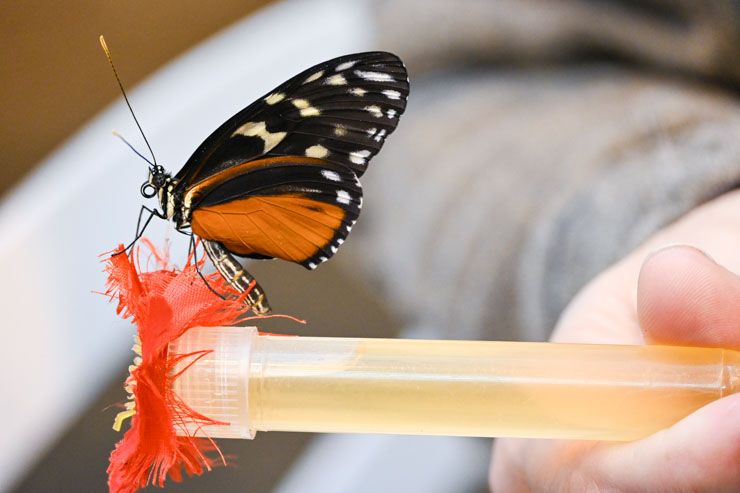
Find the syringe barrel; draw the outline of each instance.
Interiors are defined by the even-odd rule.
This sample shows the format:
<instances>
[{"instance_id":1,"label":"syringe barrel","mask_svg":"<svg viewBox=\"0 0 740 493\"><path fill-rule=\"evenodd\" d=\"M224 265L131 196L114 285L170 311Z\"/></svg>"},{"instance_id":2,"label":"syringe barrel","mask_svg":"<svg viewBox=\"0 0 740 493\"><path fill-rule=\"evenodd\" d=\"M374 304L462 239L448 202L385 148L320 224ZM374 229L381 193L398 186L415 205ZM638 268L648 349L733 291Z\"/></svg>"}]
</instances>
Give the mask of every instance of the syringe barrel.
<instances>
[{"instance_id":1,"label":"syringe barrel","mask_svg":"<svg viewBox=\"0 0 740 493\"><path fill-rule=\"evenodd\" d=\"M450 341L259 336L254 329L234 327L192 329L186 336L190 350L209 349L216 350L197 363L175 383L175 389L187 404L209 417L233 423L228 427L208 427L206 431L210 437L251 437L255 431L298 431L453 435L486 437L499 436L616 440L629 440L643 437L672 424L706 404L737 390L740 376L740 353L724 349L663 346L630 346L475 341ZM170 347L180 353L188 351L180 340Z\"/></svg>"}]
</instances>

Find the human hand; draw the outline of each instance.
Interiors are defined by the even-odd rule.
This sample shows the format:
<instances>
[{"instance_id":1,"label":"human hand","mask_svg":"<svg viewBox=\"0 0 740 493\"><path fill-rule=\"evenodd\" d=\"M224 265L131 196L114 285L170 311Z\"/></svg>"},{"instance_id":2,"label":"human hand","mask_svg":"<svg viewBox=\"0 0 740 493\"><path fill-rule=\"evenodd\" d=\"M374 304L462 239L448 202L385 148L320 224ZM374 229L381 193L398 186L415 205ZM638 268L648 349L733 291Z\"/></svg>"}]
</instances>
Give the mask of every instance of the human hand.
<instances>
[{"instance_id":1,"label":"human hand","mask_svg":"<svg viewBox=\"0 0 740 493\"><path fill-rule=\"evenodd\" d=\"M623 260L606 270L584 288L563 313L551 338L557 342L628 344L647 343L722 347L740 349L740 277L734 273L740 272L740 192L732 192L701 206L660 232ZM740 394L734 394L705 406L669 428L637 441L624 443L589 441L514 439L496 439L490 473L490 484L494 493L555 491L584 492L740 491Z\"/></svg>"}]
</instances>

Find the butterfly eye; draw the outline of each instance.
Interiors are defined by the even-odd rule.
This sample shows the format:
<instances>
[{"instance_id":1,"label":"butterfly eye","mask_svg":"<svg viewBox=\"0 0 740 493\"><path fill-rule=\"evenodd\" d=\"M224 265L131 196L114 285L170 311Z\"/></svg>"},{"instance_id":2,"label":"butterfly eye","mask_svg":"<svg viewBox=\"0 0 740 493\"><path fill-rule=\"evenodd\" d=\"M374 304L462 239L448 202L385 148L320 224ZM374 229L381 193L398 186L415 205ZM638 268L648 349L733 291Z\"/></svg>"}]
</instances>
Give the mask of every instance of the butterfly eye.
<instances>
[{"instance_id":1,"label":"butterfly eye","mask_svg":"<svg viewBox=\"0 0 740 493\"><path fill-rule=\"evenodd\" d=\"M157 188L152 184L148 181L143 183L140 190L142 195L146 198L151 198L155 196L157 192Z\"/></svg>"}]
</instances>

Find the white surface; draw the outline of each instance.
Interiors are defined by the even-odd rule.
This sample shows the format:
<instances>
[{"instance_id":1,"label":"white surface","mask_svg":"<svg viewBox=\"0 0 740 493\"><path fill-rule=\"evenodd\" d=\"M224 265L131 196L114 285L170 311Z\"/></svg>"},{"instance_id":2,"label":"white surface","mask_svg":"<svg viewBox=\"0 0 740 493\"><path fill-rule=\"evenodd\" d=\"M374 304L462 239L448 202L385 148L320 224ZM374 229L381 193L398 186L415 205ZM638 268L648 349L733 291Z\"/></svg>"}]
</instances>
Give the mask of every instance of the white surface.
<instances>
[{"instance_id":1,"label":"white surface","mask_svg":"<svg viewBox=\"0 0 740 493\"><path fill-rule=\"evenodd\" d=\"M138 190L147 175L147 165L110 134L115 128L145 154L145 148L121 99L96 118L48 159L0 205L0 270L5 278L0 286L6 339L0 350L0 364L6 379L0 417L5 426L0 446L0 490L9 488L112 376L113 371L130 359L132 327L115 316L115 308L92 290L104 290L104 276L98 255L132 239L138 209L144 201ZM175 173L197 146L213 130L228 117L292 75L327 58L369 48L370 22L361 3L324 0L280 2L219 34L157 72L144 83L129 90L130 99L161 165ZM173 232L173 259L184 258L188 246ZM146 234L157 242L166 229L162 221L156 221ZM101 52L100 70L109 70ZM119 72L125 75L127 68L119 65Z\"/></svg>"},{"instance_id":2,"label":"white surface","mask_svg":"<svg viewBox=\"0 0 740 493\"><path fill-rule=\"evenodd\" d=\"M437 493L462 493L470 491L479 491L484 482L489 460L490 440L455 437L370 435L322 435L316 437L279 484L274 493L301 493L310 492L333 493L401 493L414 492Z\"/></svg>"}]
</instances>

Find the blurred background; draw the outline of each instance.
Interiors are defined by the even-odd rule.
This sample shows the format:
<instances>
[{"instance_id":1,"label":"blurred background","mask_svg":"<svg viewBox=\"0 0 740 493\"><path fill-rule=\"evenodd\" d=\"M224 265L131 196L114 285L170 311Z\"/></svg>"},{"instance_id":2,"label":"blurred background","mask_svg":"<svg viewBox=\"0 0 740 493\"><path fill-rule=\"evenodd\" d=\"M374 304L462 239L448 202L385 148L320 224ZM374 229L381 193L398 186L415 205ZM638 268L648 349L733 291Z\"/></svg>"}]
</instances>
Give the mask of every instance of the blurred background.
<instances>
[{"instance_id":1,"label":"blurred background","mask_svg":"<svg viewBox=\"0 0 740 493\"><path fill-rule=\"evenodd\" d=\"M234 23L269 2L254 0L221 2L218 7L204 11L200 2L186 1L177 3L134 1L124 3L83 1L63 5L46 1L23 3L8 3L2 20L3 74L0 98L5 115L0 145L4 165L0 185L4 193L27 174L60 143L71 136L101 109L118 98L120 94L110 72L101 61L102 52L96 39L103 33L112 41L116 60L121 66L124 80L130 88L176 56L221 29Z\"/></svg>"},{"instance_id":2,"label":"blurred background","mask_svg":"<svg viewBox=\"0 0 740 493\"><path fill-rule=\"evenodd\" d=\"M411 90L407 114L363 179L366 198L362 219L335 259L312 273L283 262L254 262L249 267L265 288L276 311L308 320L305 326L272 321L263 330L322 336L343 336L545 340L562 309L581 286L660 227L740 183L740 8L735 1L603 0L411 1L225 1L213 6L192 2L27 2L6 4L0 34L3 38L0 202L0 272L6 340L0 354L7 383L0 416L7 425L0 451L0 491L100 491L106 488L107 457L121 436L109 428L121 402L133 330L98 293L106 282L97 256L132 238L146 166L109 133L115 128L143 151L144 147L97 41L104 33L131 102L161 164L175 173L199 143L224 120L295 73L333 56L369 49L388 49L402 57L410 70ZM166 487L176 491L324 492L485 492L490 441L480 439L262 433L253 441L222 441L223 452L237 456L236 465ZM188 250L161 221L147 231L157 245L170 236L175 261Z\"/></svg>"}]
</instances>

